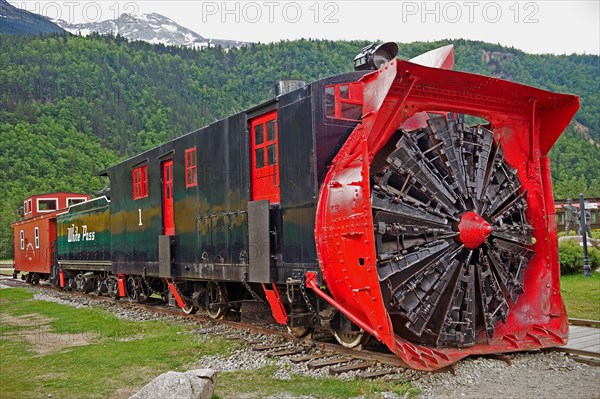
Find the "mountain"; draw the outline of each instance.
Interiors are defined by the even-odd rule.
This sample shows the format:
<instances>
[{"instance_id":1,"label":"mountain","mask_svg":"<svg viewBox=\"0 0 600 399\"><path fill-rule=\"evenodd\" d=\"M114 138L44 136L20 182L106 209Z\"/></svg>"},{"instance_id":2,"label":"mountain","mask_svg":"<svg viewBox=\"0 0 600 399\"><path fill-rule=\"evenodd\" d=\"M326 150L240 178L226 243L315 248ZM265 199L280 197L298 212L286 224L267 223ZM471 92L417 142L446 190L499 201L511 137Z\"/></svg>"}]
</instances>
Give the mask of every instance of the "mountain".
<instances>
[{"instance_id":1,"label":"mountain","mask_svg":"<svg viewBox=\"0 0 600 399\"><path fill-rule=\"evenodd\" d=\"M178 24L169 18L157 13L149 13L138 16L123 14L118 19L86 23L70 23L60 19L53 21L69 32L78 35L87 36L93 32L103 35L119 35L131 41L143 41L154 44L160 44L174 46L183 46L193 48L203 48L220 46L224 48L236 48L249 44L246 42L205 38L193 31Z\"/></svg>"},{"instance_id":2,"label":"mountain","mask_svg":"<svg viewBox=\"0 0 600 399\"><path fill-rule=\"evenodd\" d=\"M56 34L64 33L64 30L43 16L23 10L13 6L5 0L0 0L0 34L4 33L9 34L33 35Z\"/></svg>"}]
</instances>

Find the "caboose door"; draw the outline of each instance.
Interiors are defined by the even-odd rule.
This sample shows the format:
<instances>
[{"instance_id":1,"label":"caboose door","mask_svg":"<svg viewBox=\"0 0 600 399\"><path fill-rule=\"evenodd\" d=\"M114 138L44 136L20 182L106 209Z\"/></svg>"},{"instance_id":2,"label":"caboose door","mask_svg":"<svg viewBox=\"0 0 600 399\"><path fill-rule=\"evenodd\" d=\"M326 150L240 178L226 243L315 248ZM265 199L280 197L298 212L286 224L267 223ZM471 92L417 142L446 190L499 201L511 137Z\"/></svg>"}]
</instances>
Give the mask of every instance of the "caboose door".
<instances>
[{"instance_id":1,"label":"caboose door","mask_svg":"<svg viewBox=\"0 0 600 399\"><path fill-rule=\"evenodd\" d=\"M163 215L163 225L164 235L174 235L175 231L174 214L173 187L173 160L163 162L162 167L162 175L163 193L162 197L163 205L162 203Z\"/></svg>"},{"instance_id":2,"label":"caboose door","mask_svg":"<svg viewBox=\"0 0 600 399\"><path fill-rule=\"evenodd\" d=\"M251 170L252 182L252 200L255 201L268 199L271 204L280 203L279 161L278 146L278 134L277 111L272 111L250 120L251 149L251 156L252 166Z\"/></svg>"}]
</instances>

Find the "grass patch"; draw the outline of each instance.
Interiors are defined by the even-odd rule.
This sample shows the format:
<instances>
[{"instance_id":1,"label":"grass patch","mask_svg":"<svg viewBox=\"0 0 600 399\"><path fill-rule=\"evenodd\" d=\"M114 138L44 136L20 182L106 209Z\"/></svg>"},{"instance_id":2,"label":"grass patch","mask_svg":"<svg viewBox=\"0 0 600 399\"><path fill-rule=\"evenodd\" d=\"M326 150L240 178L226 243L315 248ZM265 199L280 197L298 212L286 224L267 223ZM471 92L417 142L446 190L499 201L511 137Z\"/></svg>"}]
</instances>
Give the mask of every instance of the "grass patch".
<instances>
[{"instance_id":1,"label":"grass patch","mask_svg":"<svg viewBox=\"0 0 600 399\"><path fill-rule=\"evenodd\" d=\"M208 355L226 355L240 345L219 337L198 336L182 323L168 323L157 321L133 322L118 319L109 313L98 309L78 309L66 305L34 300L32 292L21 288L0 289L0 364L0 398L41 398L50 394L62 398L127 398L156 376L169 370L185 370L202 367L201 357ZM220 373L214 398L259 398L284 392L294 395L310 395L320 398L374 397L381 392L391 392L412 397L419 392L410 382L393 382L354 380L348 381L332 378L313 378L294 375L289 381L273 378L278 366L271 365L260 369ZM58 337L85 338L84 343L77 346L63 346L51 351L39 352L39 346L57 344L49 341Z\"/></svg>"},{"instance_id":2,"label":"grass patch","mask_svg":"<svg viewBox=\"0 0 600 399\"><path fill-rule=\"evenodd\" d=\"M78 309L65 305L33 300L30 291L19 289L0 289L0 314L2 320L0 332L0 376L2 383L0 394L1 398L39 398L51 393L56 397L67 398L108 398L120 389L126 398L160 373L170 370L193 368L202 355L228 354L233 344L220 337L205 338L194 334L188 334L189 328L182 324L157 321L133 322L118 319L109 313L96 309ZM58 333L64 339L85 337L88 343L80 346L70 346L41 354L36 351L37 346L53 346ZM15 320L22 322L21 326Z\"/></svg>"},{"instance_id":3,"label":"grass patch","mask_svg":"<svg viewBox=\"0 0 600 399\"><path fill-rule=\"evenodd\" d=\"M585 277L582 275L567 275L561 277L561 292L563 296L569 317L576 318L596 320L600 320L600 273L594 271L591 277Z\"/></svg>"},{"instance_id":4,"label":"grass patch","mask_svg":"<svg viewBox=\"0 0 600 399\"><path fill-rule=\"evenodd\" d=\"M244 397L260 398L284 392L296 396L301 396L305 395L320 398L350 398L359 396L367 398L382 392L393 392L401 396L407 394L409 398L414 396L420 391L409 382L357 380L342 380L334 378L316 378L294 375L288 380L274 379L273 375L277 370L277 366L267 366L256 370L221 373L218 377L219 381L215 393L216 398L235 398L240 396L240 392L245 392Z\"/></svg>"}]
</instances>

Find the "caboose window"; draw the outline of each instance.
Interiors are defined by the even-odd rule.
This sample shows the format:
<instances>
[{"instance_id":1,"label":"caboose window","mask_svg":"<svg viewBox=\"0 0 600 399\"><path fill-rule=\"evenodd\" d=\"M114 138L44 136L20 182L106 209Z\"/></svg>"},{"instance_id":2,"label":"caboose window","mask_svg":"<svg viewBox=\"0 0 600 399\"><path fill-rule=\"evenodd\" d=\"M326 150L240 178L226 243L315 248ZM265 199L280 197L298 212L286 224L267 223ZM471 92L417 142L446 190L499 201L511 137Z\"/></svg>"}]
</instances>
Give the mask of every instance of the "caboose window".
<instances>
[{"instance_id":1,"label":"caboose window","mask_svg":"<svg viewBox=\"0 0 600 399\"><path fill-rule=\"evenodd\" d=\"M39 199L38 198L37 203L38 212L50 212L54 211L58 209L58 200L56 199Z\"/></svg>"},{"instance_id":2,"label":"caboose window","mask_svg":"<svg viewBox=\"0 0 600 399\"><path fill-rule=\"evenodd\" d=\"M141 167L135 168L132 173L133 189L133 199L136 200L142 198L148 197L148 184L147 165Z\"/></svg>"},{"instance_id":3,"label":"caboose window","mask_svg":"<svg viewBox=\"0 0 600 399\"><path fill-rule=\"evenodd\" d=\"M35 238L35 248L38 249L39 247L39 228L37 227L36 226L34 230Z\"/></svg>"},{"instance_id":4,"label":"caboose window","mask_svg":"<svg viewBox=\"0 0 600 399\"><path fill-rule=\"evenodd\" d=\"M24 232L22 229L20 232L20 249L23 250L24 250L25 245Z\"/></svg>"},{"instance_id":5,"label":"caboose window","mask_svg":"<svg viewBox=\"0 0 600 399\"><path fill-rule=\"evenodd\" d=\"M185 151L185 159L186 181L186 188L190 187L197 186L197 171L196 150L196 146Z\"/></svg>"},{"instance_id":6,"label":"caboose window","mask_svg":"<svg viewBox=\"0 0 600 399\"><path fill-rule=\"evenodd\" d=\"M67 206L69 207L76 204L80 203L85 202L86 199L84 198L67 198Z\"/></svg>"},{"instance_id":7,"label":"caboose window","mask_svg":"<svg viewBox=\"0 0 600 399\"><path fill-rule=\"evenodd\" d=\"M363 95L361 83L356 82L352 82L350 83L346 83L328 86L325 89L325 99L326 117L328 118L355 121L360 121L362 114Z\"/></svg>"}]
</instances>

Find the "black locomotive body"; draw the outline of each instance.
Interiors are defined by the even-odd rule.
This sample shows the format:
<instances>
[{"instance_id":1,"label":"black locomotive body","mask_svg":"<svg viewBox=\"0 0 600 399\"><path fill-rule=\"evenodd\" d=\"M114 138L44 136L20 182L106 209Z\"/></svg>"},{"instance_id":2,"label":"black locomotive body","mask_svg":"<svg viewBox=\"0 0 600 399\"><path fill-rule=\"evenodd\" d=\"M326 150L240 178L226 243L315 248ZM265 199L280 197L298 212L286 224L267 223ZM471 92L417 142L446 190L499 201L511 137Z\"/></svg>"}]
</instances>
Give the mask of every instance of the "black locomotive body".
<instances>
[{"instance_id":1,"label":"black locomotive body","mask_svg":"<svg viewBox=\"0 0 600 399\"><path fill-rule=\"evenodd\" d=\"M284 283L290 278L298 279L308 270L318 270L314 236L315 211L319 186L323 180L329 163L357 122L325 117L324 87L339 83L356 81L363 73L349 73L313 83L243 112L234 115L152 149L103 171L110 178L111 196L112 265L114 274L140 274L144 271L147 276L194 280L241 281L246 277L248 282L267 283ZM252 136L252 122L266 115L276 116L277 146L275 160L266 156L263 161L279 167L268 183L280 198L267 200L252 186L253 170L259 169L253 151L261 151ZM135 171L145 169L147 174L142 194L136 199ZM173 198L173 229L170 233L165 208L171 194ZM172 163L172 176L165 176L165 165ZM190 184L188 173L197 173L195 184ZM187 157L190 152L196 156L192 162ZM167 265L161 263L161 258L169 261ZM162 256L164 251L169 251L169 257ZM190 170L190 164L195 164L195 170Z\"/></svg>"}]
</instances>

